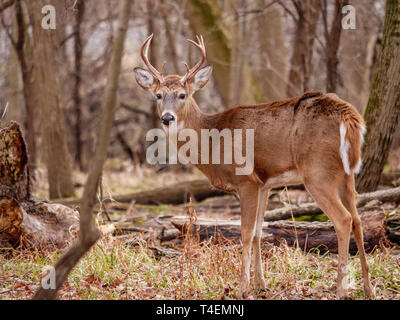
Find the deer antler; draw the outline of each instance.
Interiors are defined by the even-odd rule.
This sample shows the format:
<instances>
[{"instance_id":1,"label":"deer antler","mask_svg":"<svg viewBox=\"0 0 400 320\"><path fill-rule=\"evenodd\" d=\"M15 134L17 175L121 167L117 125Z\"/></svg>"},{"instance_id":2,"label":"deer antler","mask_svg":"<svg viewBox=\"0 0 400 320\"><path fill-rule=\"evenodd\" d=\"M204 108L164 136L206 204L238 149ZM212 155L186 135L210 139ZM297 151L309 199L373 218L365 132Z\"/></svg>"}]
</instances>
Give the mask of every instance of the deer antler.
<instances>
[{"instance_id":1,"label":"deer antler","mask_svg":"<svg viewBox=\"0 0 400 320\"><path fill-rule=\"evenodd\" d=\"M141 49L141 55L142 59L151 73L157 78L160 83L163 83L164 80L163 71L164 73L165 61L162 67L161 73L154 67L153 67L149 61L148 57L148 53L150 44L153 37L152 33L143 43Z\"/></svg>"},{"instance_id":2,"label":"deer antler","mask_svg":"<svg viewBox=\"0 0 400 320\"><path fill-rule=\"evenodd\" d=\"M204 43L203 38L202 36L196 36L197 40L197 44L195 41L188 39L186 40L200 50L202 56L201 59L193 68L189 69L187 63L184 63L186 67L187 70L185 75L181 78L180 82L183 84L195 74L200 68L204 62L206 57L206 52Z\"/></svg>"}]
</instances>

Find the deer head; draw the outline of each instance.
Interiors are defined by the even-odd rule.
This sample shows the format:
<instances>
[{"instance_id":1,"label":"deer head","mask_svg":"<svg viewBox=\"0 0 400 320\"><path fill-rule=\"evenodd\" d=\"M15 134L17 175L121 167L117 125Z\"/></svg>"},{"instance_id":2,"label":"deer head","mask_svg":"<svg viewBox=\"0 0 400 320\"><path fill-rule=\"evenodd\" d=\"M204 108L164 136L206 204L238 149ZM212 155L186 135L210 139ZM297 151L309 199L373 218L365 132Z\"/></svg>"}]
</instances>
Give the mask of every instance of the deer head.
<instances>
[{"instance_id":1,"label":"deer head","mask_svg":"<svg viewBox=\"0 0 400 320\"><path fill-rule=\"evenodd\" d=\"M185 114L185 109L190 108L189 101L193 101L192 94L201 88L207 83L212 72L212 66L201 67L205 60L206 56L206 52L202 36L196 38L198 42L187 40L201 52L201 59L191 70L185 62L186 70L185 76L173 75L163 76L165 63L163 65L160 72L150 64L148 57L148 51L153 35L152 33L143 43L141 49L141 56L148 69L137 67L134 70L137 83L145 90L151 92L157 100L157 108L162 124L167 127L173 123L178 124L180 117Z\"/></svg>"}]
</instances>

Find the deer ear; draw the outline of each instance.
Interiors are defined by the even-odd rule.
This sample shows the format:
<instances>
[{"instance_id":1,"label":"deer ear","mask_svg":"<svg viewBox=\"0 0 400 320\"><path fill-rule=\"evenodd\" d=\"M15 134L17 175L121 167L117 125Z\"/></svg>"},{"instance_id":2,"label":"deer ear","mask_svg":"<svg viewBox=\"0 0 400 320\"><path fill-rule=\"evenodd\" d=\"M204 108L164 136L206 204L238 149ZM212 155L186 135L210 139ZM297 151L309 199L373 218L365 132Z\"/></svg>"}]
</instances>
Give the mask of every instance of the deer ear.
<instances>
[{"instance_id":1,"label":"deer ear","mask_svg":"<svg viewBox=\"0 0 400 320\"><path fill-rule=\"evenodd\" d=\"M212 68L211 66L207 66L201 69L195 74L192 85L193 90L195 91L205 86L209 79L212 73Z\"/></svg>"},{"instance_id":2,"label":"deer ear","mask_svg":"<svg viewBox=\"0 0 400 320\"><path fill-rule=\"evenodd\" d=\"M151 73L147 70L142 68L136 67L135 69L134 67L135 76L137 83L145 90L149 90L153 88L155 84L155 79Z\"/></svg>"}]
</instances>

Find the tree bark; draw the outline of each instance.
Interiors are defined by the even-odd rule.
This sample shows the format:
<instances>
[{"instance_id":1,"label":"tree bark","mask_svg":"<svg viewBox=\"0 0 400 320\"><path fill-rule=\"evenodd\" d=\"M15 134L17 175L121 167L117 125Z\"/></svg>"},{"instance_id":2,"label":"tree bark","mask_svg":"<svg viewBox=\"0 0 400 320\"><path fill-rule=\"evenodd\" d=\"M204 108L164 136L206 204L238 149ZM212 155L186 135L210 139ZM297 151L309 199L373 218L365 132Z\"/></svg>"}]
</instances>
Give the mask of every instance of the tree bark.
<instances>
[{"instance_id":1,"label":"tree bark","mask_svg":"<svg viewBox=\"0 0 400 320\"><path fill-rule=\"evenodd\" d=\"M335 230L331 222L305 222L278 221L274 222L264 222L262 230L262 243L267 244L280 245L284 240L290 246L295 246L298 242L298 247L305 251L315 250L316 252L323 253L328 251L331 253L338 253L337 238ZM215 242L223 242L228 240L235 243L240 243L241 233L240 220L233 221L227 220L203 219L200 217L190 230L195 230L199 237L199 241L205 241L212 238ZM382 244L386 245L390 244L386 236L386 227L383 212L378 212L371 214L362 214L361 217L363 227L365 248L366 252L371 252ZM189 228L188 218L185 216L180 217L174 217L171 221L172 225L184 234L188 232ZM350 242L350 254L356 254L358 250L352 235Z\"/></svg>"},{"instance_id":2,"label":"tree bark","mask_svg":"<svg viewBox=\"0 0 400 320\"><path fill-rule=\"evenodd\" d=\"M147 0L148 20L148 34L159 34L159 28L158 23L156 18L158 13L158 9L154 7L156 7L156 0ZM161 53L159 47L159 41L152 41L152 47L150 51L150 60L152 64L160 71L161 66L159 62L159 58ZM149 125L150 125L149 129L153 128L157 128L160 126L160 122L157 110L157 104L154 98L151 102L150 117Z\"/></svg>"},{"instance_id":3,"label":"tree bark","mask_svg":"<svg viewBox=\"0 0 400 320\"><path fill-rule=\"evenodd\" d=\"M290 62L289 81L287 88L287 96L295 96L309 90L309 84L312 68L312 61L314 40L316 35L316 28L320 12L320 0L309 0L301 1L298 0L294 1L297 15L292 14L295 20L296 28L292 54Z\"/></svg>"},{"instance_id":4,"label":"tree bark","mask_svg":"<svg viewBox=\"0 0 400 320\"><path fill-rule=\"evenodd\" d=\"M4 128L0 130L0 247L5 248L14 248L20 246L27 248L39 250L46 249L64 248L68 242L72 240L79 223L78 213L70 208L59 204L54 204L48 203L38 200L31 199L30 194L30 180L28 168L28 157L23 137L18 124L16 122L12 122Z\"/></svg>"},{"instance_id":5,"label":"tree bark","mask_svg":"<svg viewBox=\"0 0 400 320\"><path fill-rule=\"evenodd\" d=\"M15 122L11 122L11 124L0 130L0 197L11 198L20 201L25 200L30 198L30 187L29 172L27 167L28 161L28 157L25 144L19 125Z\"/></svg>"},{"instance_id":6,"label":"tree bark","mask_svg":"<svg viewBox=\"0 0 400 320\"><path fill-rule=\"evenodd\" d=\"M359 192L373 191L377 189L383 169L387 159L392 142L392 137L399 122L400 108L400 20L400 1L396 0L388 0L386 4L386 12L384 30L382 44L382 48L376 66L375 76L371 88L370 96L364 116L367 127L367 132L365 138L365 144L363 148L363 166L360 173L357 178L356 185Z\"/></svg>"},{"instance_id":7,"label":"tree bark","mask_svg":"<svg viewBox=\"0 0 400 320\"><path fill-rule=\"evenodd\" d=\"M80 91L82 76L82 50L83 52L82 37L81 26L83 19L85 5L83 0L78 0L76 4L75 26L74 47L74 76L75 80L73 92L74 101L75 117L75 160L81 170L83 169L82 156L82 147L81 128L82 124L81 117L81 100Z\"/></svg>"},{"instance_id":8,"label":"tree bark","mask_svg":"<svg viewBox=\"0 0 400 320\"><path fill-rule=\"evenodd\" d=\"M247 46L245 41L247 25L246 17L238 12L242 8L245 3L245 0L231 0L228 9L228 14L229 14L235 17L231 24L231 37L230 41L231 47L232 57L230 81L230 91L229 106L240 105L244 99L247 100L247 97L243 98L245 94L247 96L247 90L241 90L241 86L243 82L247 82L248 79L243 79L246 60L246 56L243 48Z\"/></svg>"},{"instance_id":9,"label":"tree bark","mask_svg":"<svg viewBox=\"0 0 400 320\"><path fill-rule=\"evenodd\" d=\"M371 23L371 13L370 9L374 4L374 0L368 0L364 2L360 2L356 0L352 0L348 3L356 8L356 29L343 31L341 35L341 49L339 53L340 67L339 73L343 82L343 87L341 87L341 95L344 100L348 101L357 108L360 113L363 114L368 100L373 56L375 50L378 33L378 26Z\"/></svg>"},{"instance_id":10,"label":"tree bark","mask_svg":"<svg viewBox=\"0 0 400 320\"><path fill-rule=\"evenodd\" d=\"M20 247L31 250L45 251L59 249L65 249L75 238L79 228L79 216L78 212L61 204L49 203L37 200L26 200L19 202L11 198L0 198L0 243L1 247L12 248Z\"/></svg>"},{"instance_id":11,"label":"tree bark","mask_svg":"<svg viewBox=\"0 0 400 320\"><path fill-rule=\"evenodd\" d=\"M344 0L336 0L333 14L333 18L329 34L326 30L326 67L327 75L326 92L336 92L338 79L338 66L339 62L338 55L338 50L339 48L342 29L342 7L348 4L348 1ZM325 11L325 26L326 24L326 13Z\"/></svg>"},{"instance_id":12,"label":"tree bark","mask_svg":"<svg viewBox=\"0 0 400 320\"><path fill-rule=\"evenodd\" d=\"M110 139L110 135L114 117L117 91L121 69L121 64L123 53L125 39L128 27L132 1L130 0L124 0L121 5L117 28L113 43L111 60L108 75L102 106L102 116L97 138L94 157L87 181L85 187L81 203L80 224L79 238L61 258L55 265L56 285L56 289L45 289L41 286L32 299L55 299L58 291L72 269L101 236L100 232L94 224L92 211L95 201L100 178L102 174L103 165L107 155L107 151Z\"/></svg>"},{"instance_id":13,"label":"tree bark","mask_svg":"<svg viewBox=\"0 0 400 320\"><path fill-rule=\"evenodd\" d=\"M17 53L14 46L10 46L8 60L7 76L8 84L8 100L9 104L8 108L8 112L5 120L8 121L13 120L22 123L23 115L23 100L22 102L23 87L20 66ZM9 9L13 11L12 34L13 39L16 39L18 36L18 25L16 17L14 12L16 7Z\"/></svg>"},{"instance_id":14,"label":"tree bark","mask_svg":"<svg viewBox=\"0 0 400 320\"><path fill-rule=\"evenodd\" d=\"M288 62L285 45L286 40L286 36L283 31L283 16L281 8L277 6L273 6L265 12L256 15L254 26L256 34L256 38L259 44L257 55L257 65L252 65L254 71L257 75L258 82L260 82L265 101L279 100L285 98L288 79ZM266 5L267 0L257 0L257 4L261 7Z\"/></svg>"},{"instance_id":15,"label":"tree bark","mask_svg":"<svg viewBox=\"0 0 400 320\"><path fill-rule=\"evenodd\" d=\"M15 3L15 0L5 0L1 3L0 4L0 13L11 6Z\"/></svg>"},{"instance_id":16,"label":"tree bark","mask_svg":"<svg viewBox=\"0 0 400 320\"><path fill-rule=\"evenodd\" d=\"M234 75L233 69L236 63L234 49L240 44L234 42L237 40L233 35L234 29L232 25L228 26L224 25L222 19L222 10L217 0L188 0L186 4L186 12L191 28L196 35L208 35L204 37L207 53L207 60L213 67L213 75L219 92L225 106L228 106L235 102L232 98L232 92L235 90L241 90L240 101L248 104L255 103L259 103L264 101L264 96L254 74L245 60L240 72L238 74L240 81L240 88L233 88L232 79ZM227 4L231 7L232 3Z\"/></svg>"},{"instance_id":17,"label":"tree bark","mask_svg":"<svg viewBox=\"0 0 400 320\"><path fill-rule=\"evenodd\" d=\"M213 66L213 75L217 85L220 94L225 105L229 105L230 89L230 67L232 56L232 51L230 47L226 32L219 23L222 13L218 3L216 0L208 0L204 1L198 0L188 0L186 4L186 13L189 20L190 26L194 33L200 35L208 34L208 36L204 38L207 52L207 59ZM213 32L209 33L212 28Z\"/></svg>"},{"instance_id":18,"label":"tree bark","mask_svg":"<svg viewBox=\"0 0 400 320\"><path fill-rule=\"evenodd\" d=\"M38 86L39 93L40 119L40 124L42 133L44 154L47 169L49 185L49 196L51 199L56 198L69 197L74 195L74 189L72 179L72 168L71 157L68 150L66 126L61 104L57 57L57 46L58 46L56 30L47 30L41 27L42 17L41 11L42 7L50 3L55 7L55 0L50 1L42 0L35 0L26 3L30 16L34 40L35 80Z\"/></svg>"},{"instance_id":19,"label":"tree bark","mask_svg":"<svg viewBox=\"0 0 400 320\"><path fill-rule=\"evenodd\" d=\"M176 74L180 74L181 69L179 63L178 54L176 50L176 40L172 26L168 18L169 11L168 10L168 4L165 0L161 0L161 15L163 19L165 27L166 37L168 42L168 46L170 50L171 59L174 67L174 71L172 71Z\"/></svg>"},{"instance_id":20,"label":"tree bark","mask_svg":"<svg viewBox=\"0 0 400 320\"><path fill-rule=\"evenodd\" d=\"M23 94L25 103L26 115L24 125L27 137L27 147L29 155L29 170L33 173L36 168L36 146L35 117L34 111L37 100L36 86L33 80L32 66L28 65L29 58L31 58L27 53L32 49L32 45L26 45L30 42L29 37L25 32L25 23L21 4L21 0L16 0L15 5L15 10L18 32L18 37L16 42L13 44L16 51L20 65L23 83Z\"/></svg>"}]
</instances>

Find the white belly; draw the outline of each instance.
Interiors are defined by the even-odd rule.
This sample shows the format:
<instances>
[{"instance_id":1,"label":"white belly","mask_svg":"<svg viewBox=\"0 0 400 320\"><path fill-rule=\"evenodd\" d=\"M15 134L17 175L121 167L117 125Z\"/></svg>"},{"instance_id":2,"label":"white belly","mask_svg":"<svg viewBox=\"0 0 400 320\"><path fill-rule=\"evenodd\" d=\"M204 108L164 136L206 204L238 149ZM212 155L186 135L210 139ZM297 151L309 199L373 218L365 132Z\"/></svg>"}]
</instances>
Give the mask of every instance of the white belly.
<instances>
[{"instance_id":1,"label":"white belly","mask_svg":"<svg viewBox=\"0 0 400 320\"><path fill-rule=\"evenodd\" d=\"M264 187L269 189L271 188L275 188L283 186L294 185L302 184L303 182L301 178L298 174L297 171L288 171L278 176L272 177L267 180L264 186Z\"/></svg>"}]
</instances>

